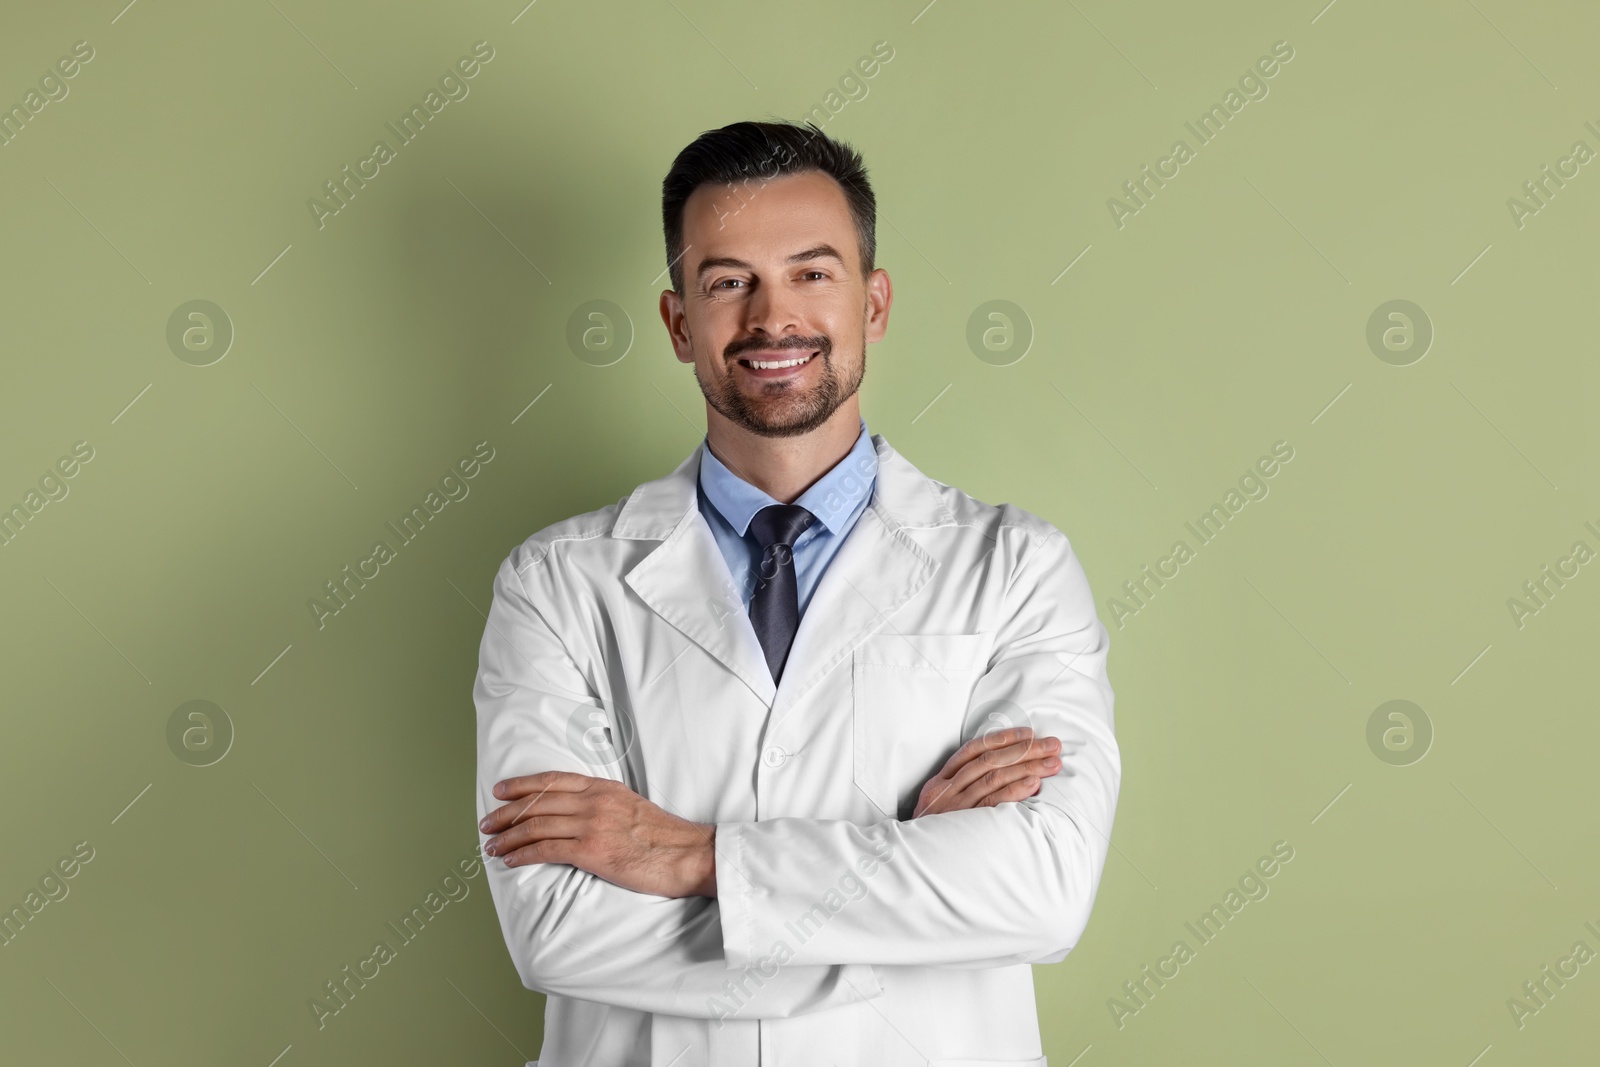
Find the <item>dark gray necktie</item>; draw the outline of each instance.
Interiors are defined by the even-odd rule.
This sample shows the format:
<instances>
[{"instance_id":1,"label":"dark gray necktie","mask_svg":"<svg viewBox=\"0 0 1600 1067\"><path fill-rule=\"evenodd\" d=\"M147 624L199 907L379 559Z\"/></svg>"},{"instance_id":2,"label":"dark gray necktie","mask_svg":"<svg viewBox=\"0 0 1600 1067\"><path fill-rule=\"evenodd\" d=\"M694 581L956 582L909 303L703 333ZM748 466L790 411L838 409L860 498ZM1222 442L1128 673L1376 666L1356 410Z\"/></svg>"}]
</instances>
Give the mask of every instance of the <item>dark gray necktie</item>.
<instances>
[{"instance_id":1,"label":"dark gray necktie","mask_svg":"<svg viewBox=\"0 0 1600 1067\"><path fill-rule=\"evenodd\" d=\"M814 520L812 513L799 505L777 504L762 508L750 522L749 531L763 551L749 613L751 621L762 646L774 681L780 677L799 622L797 581L793 555L793 543Z\"/></svg>"}]
</instances>

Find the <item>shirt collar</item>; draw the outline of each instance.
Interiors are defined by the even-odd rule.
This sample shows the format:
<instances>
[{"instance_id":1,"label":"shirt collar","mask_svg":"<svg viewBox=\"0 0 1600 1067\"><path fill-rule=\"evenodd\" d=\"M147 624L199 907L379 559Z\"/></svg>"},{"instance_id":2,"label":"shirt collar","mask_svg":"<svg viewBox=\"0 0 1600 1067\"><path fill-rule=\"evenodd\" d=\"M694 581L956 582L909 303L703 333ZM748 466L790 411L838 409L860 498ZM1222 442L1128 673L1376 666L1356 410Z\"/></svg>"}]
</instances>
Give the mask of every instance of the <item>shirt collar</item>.
<instances>
[{"instance_id":1,"label":"shirt collar","mask_svg":"<svg viewBox=\"0 0 1600 1067\"><path fill-rule=\"evenodd\" d=\"M847 521L871 492L878 467L878 456L863 418L858 435L849 453L800 496L795 503L811 512L831 533L838 535ZM702 450L698 479L702 491L717 511L741 537L746 535L750 521L761 508L781 502L737 475L715 457L707 444Z\"/></svg>"}]
</instances>

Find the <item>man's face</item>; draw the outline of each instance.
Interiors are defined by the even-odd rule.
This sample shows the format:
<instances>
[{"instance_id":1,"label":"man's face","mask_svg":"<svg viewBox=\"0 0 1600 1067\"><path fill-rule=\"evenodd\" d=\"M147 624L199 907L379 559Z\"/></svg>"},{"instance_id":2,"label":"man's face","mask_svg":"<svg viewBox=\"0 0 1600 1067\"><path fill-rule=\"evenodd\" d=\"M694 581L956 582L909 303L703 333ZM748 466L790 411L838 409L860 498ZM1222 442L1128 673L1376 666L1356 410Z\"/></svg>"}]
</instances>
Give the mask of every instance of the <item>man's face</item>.
<instances>
[{"instance_id":1,"label":"man's face","mask_svg":"<svg viewBox=\"0 0 1600 1067\"><path fill-rule=\"evenodd\" d=\"M683 296L669 290L661 295L661 312L681 362L691 363L707 403L722 417L752 433L774 438L804 434L823 424L854 396L864 376L866 346L883 338L892 294L887 273L879 269L863 277L858 236L842 189L828 174L812 171L737 186L705 185L695 190L684 207Z\"/></svg>"}]
</instances>

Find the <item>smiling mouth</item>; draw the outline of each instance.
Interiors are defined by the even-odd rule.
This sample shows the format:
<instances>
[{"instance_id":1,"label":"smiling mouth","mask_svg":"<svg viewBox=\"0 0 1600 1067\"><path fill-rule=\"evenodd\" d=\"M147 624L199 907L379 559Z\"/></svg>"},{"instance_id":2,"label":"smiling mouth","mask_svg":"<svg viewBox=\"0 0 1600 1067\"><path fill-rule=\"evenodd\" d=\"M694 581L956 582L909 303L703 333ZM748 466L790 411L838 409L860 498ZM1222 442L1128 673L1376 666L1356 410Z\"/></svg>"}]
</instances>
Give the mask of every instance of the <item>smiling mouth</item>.
<instances>
[{"instance_id":1,"label":"smiling mouth","mask_svg":"<svg viewBox=\"0 0 1600 1067\"><path fill-rule=\"evenodd\" d=\"M805 365L820 353L814 351L807 354L784 358L755 359L751 358L739 358L737 362L748 369L760 371L773 371L793 369Z\"/></svg>"}]
</instances>

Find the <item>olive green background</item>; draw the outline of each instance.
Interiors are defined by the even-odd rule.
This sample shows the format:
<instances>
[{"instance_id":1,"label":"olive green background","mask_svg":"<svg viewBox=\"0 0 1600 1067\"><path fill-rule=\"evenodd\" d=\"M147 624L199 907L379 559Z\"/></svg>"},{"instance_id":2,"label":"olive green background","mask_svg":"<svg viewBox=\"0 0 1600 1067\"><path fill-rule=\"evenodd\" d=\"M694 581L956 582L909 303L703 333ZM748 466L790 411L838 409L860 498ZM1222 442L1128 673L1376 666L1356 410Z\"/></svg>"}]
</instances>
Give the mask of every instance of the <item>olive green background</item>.
<instances>
[{"instance_id":1,"label":"olive green background","mask_svg":"<svg viewBox=\"0 0 1600 1067\"><path fill-rule=\"evenodd\" d=\"M7 7L0 39L0 105L15 103L83 39L95 55L0 153L4 389L0 393L0 506L19 505L78 440L95 455L0 553L5 624L0 906L10 909L80 840L95 856L0 954L5 1062L97 1064L519 1064L538 1056L543 1000L517 981L481 875L321 1030L307 1004L475 848L473 672L495 567L516 543L550 522L610 503L680 462L704 433L703 400L660 328L660 181L674 154L701 131L745 118L814 116L865 153L880 202L879 259L897 288L889 337L869 352L866 421L932 477L1045 516L1070 536L1108 624L1124 778L1111 855L1086 937L1064 962L1034 970L1051 1064L1553 1065L1592 1062L1600 1032L1600 963L1590 962L1520 1027L1506 1003L1600 928L1595 644L1600 565L1589 561L1521 625L1506 602L1583 543L1600 550L1594 430L1599 163L1588 163L1520 227L1506 202L1600 127L1599 12L1578 2L1112 4L573 2L308 4L98 3ZM308 203L481 40L495 51L470 86L320 229ZM419 537L320 630L307 605L482 440L495 456ZM1106 203L1157 160L1279 40L1294 58L1120 228ZM1111 602L1157 560L1279 440L1295 457L1133 616ZM223 359L196 367L168 347L168 318L193 299L218 304L235 334ZM169 748L168 719L191 699L220 705L234 733L221 760L198 768ZM1419 306L1435 336L1421 359L1395 366L1367 344L1368 319L1392 299ZM1279 840L1295 855L1208 945L1186 930ZM1120 1026L1108 1002L1183 939L1195 957ZM1432 741L1369 746L1368 720L1391 699L1415 703ZM573 311L596 299L621 307L604 359L566 341ZM969 348L969 319L989 300L1012 302L1010 348ZM879 40L894 54L835 115L827 96Z\"/></svg>"}]
</instances>

